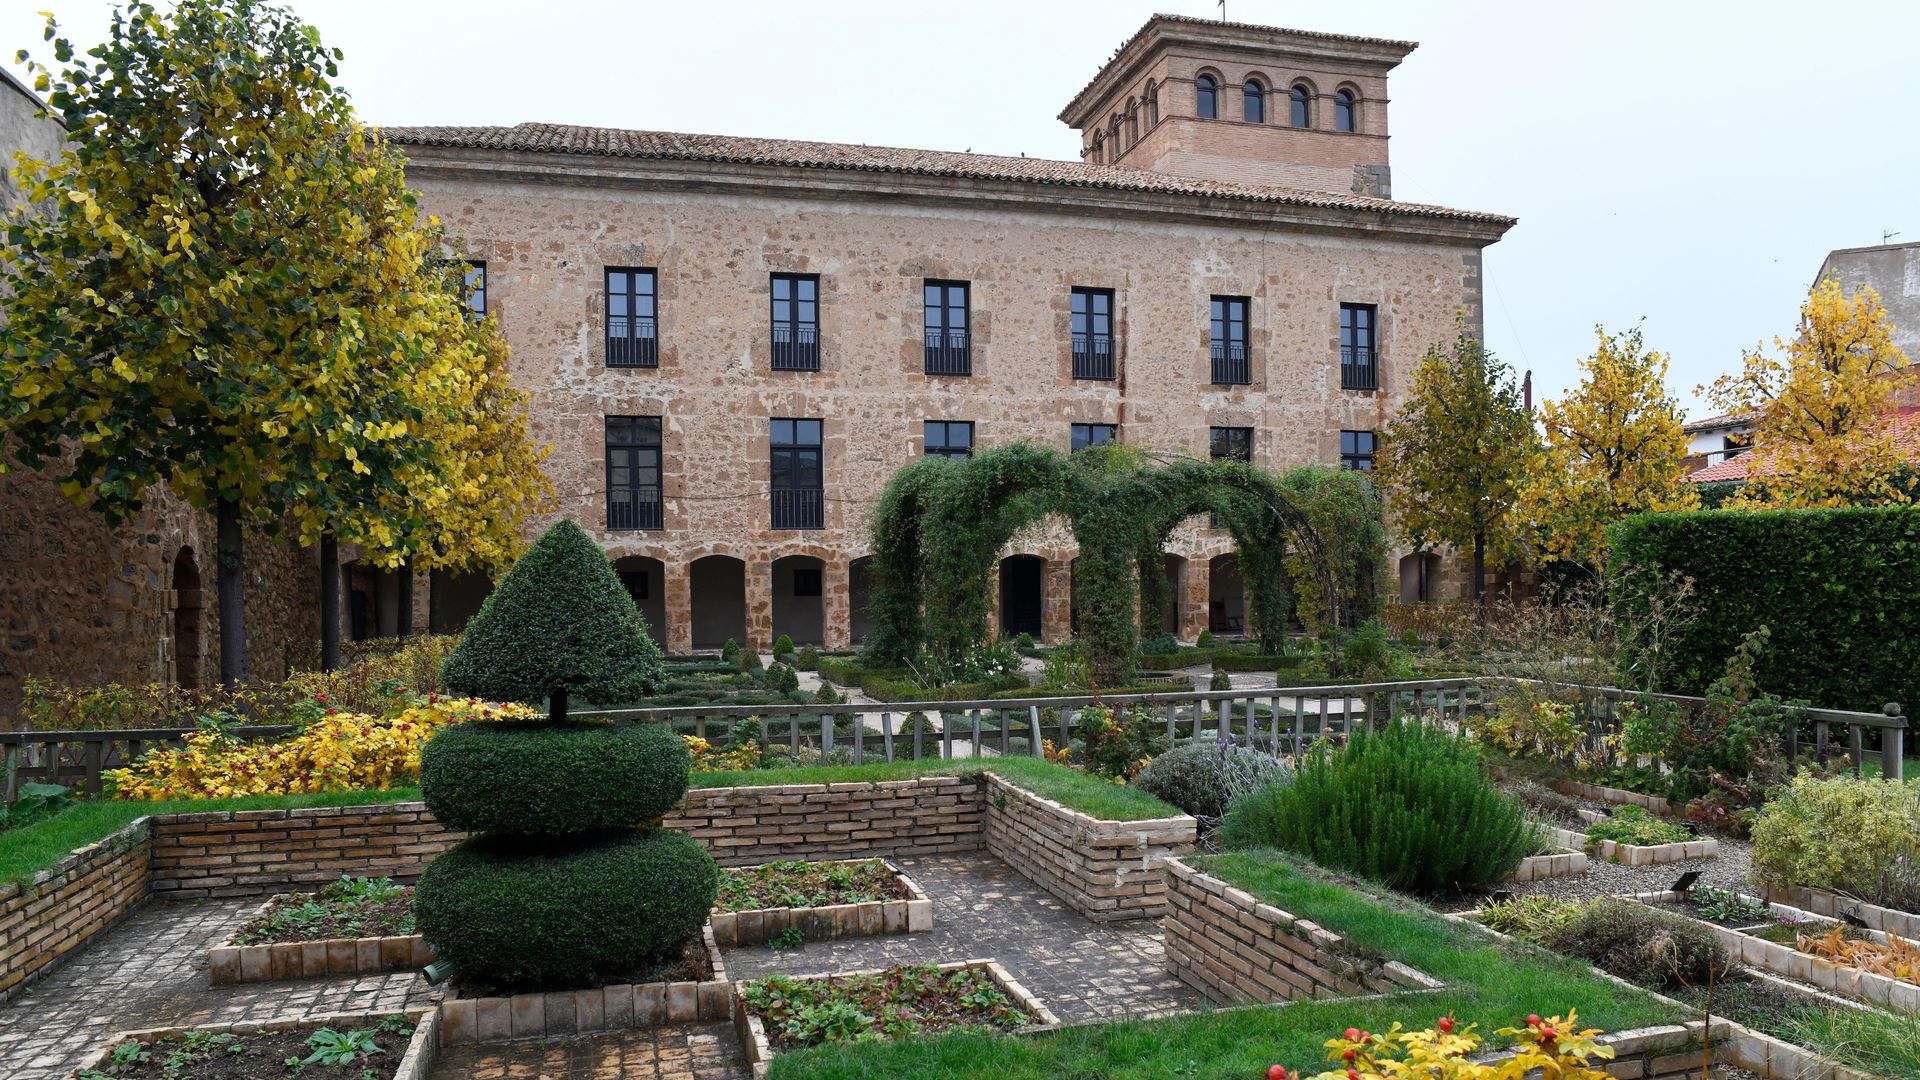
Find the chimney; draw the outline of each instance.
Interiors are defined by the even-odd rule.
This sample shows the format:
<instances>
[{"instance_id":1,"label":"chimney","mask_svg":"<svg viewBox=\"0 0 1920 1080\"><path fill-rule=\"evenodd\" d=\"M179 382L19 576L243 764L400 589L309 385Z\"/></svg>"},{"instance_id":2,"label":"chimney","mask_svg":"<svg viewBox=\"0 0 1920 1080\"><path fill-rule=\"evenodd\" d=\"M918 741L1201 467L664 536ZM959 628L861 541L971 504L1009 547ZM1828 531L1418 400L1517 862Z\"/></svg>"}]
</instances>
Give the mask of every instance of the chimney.
<instances>
[{"instance_id":1,"label":"chimney","mask_svg":"<svg viewBox=\"0 0 1920 1080\"><path fill-rule=\"evenodd\" d=\"M1523 377L1523 400L1525 409L1531 414L1533 408L1533 390L1530 368Z\"/></svg>"}]
</instances>

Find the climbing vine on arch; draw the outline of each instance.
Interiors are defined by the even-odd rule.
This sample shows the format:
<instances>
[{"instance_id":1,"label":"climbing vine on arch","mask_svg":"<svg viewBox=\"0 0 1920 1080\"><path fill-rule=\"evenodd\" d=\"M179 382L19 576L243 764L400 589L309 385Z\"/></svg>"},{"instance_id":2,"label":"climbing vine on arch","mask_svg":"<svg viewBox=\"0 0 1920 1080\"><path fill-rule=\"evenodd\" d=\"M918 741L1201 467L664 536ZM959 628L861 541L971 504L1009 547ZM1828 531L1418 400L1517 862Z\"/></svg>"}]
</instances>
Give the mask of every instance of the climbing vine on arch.
<instances>
[{"instance_id":1,"label":"climbing vine on arch","mask_svg":"<svg viewBox=\"0 0 1920 1080\"><path fill-rule=\"evenodd\" d=\"M874 634L868 645L869 661L890 666L920 664L935 672L952 671L968 651L988 639L992 574L1001 550L1022 528L1051 514L1068 521L1079 548L1075 585L1082 638L1087 642L1096 680L1109 685L1125 683L1136 671L1137 631L1147 601L1156 595L1161 548L1180 523L1198 514L1213 514L1236 540L1254 633L1269 646L1279 643L1295 613L1311 629L1330 628L1340 617L1371 605L1386 546L1379 501L1363 478L1324 468L1304 468L1279 477L1243 463L1149 453L1115 444L1071 454L1028 443L1015 443L966 459L922 458L895 472L877 503L872 527L875 552Z\"/></svg>"}]
</instances>

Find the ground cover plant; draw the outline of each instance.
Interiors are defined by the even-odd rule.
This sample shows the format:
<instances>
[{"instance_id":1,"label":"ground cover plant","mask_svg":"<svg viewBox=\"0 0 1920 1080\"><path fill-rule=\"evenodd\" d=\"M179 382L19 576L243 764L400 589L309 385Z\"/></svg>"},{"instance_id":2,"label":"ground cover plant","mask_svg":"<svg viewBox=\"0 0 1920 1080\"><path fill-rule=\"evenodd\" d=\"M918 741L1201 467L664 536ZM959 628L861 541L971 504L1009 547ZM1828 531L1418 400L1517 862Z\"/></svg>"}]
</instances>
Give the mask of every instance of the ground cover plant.
<instances>
[{"instance_id":1,"label":"ground cover plant","mask_svg":"<svg viewBox=\"0 0 1920 1080\"><path fill-rule=\"evenodd\" d=\"M404 936L414 933L413 890L384 878L370 879L345 876L312 893L286 894L272 898L266 909L250 917L233 935L229 944L244 945L371 937Z\"/></svg>"},{"instance_id":2,"label":"ground cover plant","mask_svg":"<svg viewBox=\"0 0 1920 1080\"><path fill-rule=\"evenodd\" d=\"M779 861L746 868L723 868L720 872L719 890L715 911L731 912L781 908L804 908L908 898L908 892L897 873L879 858L852 862Z\"/></svg>"},{"instance_id":3,"label":"ground cover plant","mask_svg":"<svg viewBox=\"0 0 1920 1080\"><path fill-rule=\"evenodd\" d=\"M1535 846L1537 831L1519 803L1500 791L1488 777L1476 747L1434 724L1395 721L1372 733L1358 733L1342 748L1309 755L1290 784L1259 784L1228 806L1219 834L1229 849L1276 847L1298 853L1325 867L1355 873L1391 888L1430 895L1505 881Z\"/></svg>"},{"instance_id":4,"label":"ground cover plant","mask_svg":"<svg viewBox=\"0 0 1920 1080\"><path fill-rule=\"evenodd\" d=\"M1209 738L1196 738L1155 757L1130 780L1131 785L1200 818L1219 819L1234 795L1249 789L1272 775L1290 779L1292 768L1270 754Z\"/></svg>"},{"instance_id":5,"label":"ground cover plant","mask_svg":"<svg viewBox=\"0 0 1920 1080\"><path fill-rule=\"evenodd\" d=\"M331 1027L312 1025L280 1031L230 1032L191 1032L120 1042L98 1069L78 1071L75 1080L269 1080L298 1077L302 1080L388 1080L396 1073L414 1029L406 1016L394 1015L382 1019L368 1018L363 1026Z\"/></svg>"},{"instance_id":6,"label":"ground cover plant","mask_svg":"<svg viewBox=\"0 0 1920 1080\"><path fill-rule=\"evenodd\" d=\"M1771 916L1771 909L1766 903L1745 897L1735 892L1697 884L1688 891L1684 902L1691 907L1696 917L1723 925L1735 927L1750 926L1767 921Z\"/></svg>"},{"instance_id":7,"label":"ground cover plant","mask_svg":"<svg viewBox=\"0 0 1920 1080\"><path fill-rule=\"evenodd\" d=\"M1583 901L1534 896L1490 904L1479 915L1486 926L1590 963L1607 972L1650 989L1666 990L1705 985L1727 978L1734 969L1733 959L1712 931L1683 916L1627 900L1609 897Z\"/></svg>"},{"instance_id":8,"label":"ground cover plant","mask_svg":"<svg viewBox=\"0 0 1920 1080\"><path fill-rule=\"evenodd\" d=\"M985 967L963 968L942 972L933 964L890 968L874 974L817 979L798 979L776 976L741 984L739 994L748 1011L761 1019L776 1050L835 1043L858 1042L967 1027L982 1027L1009 1030L1034 1022L1035 1018L995 986Z\"/></svg>"},{"instance_id":9,"label":"ground cover plant","mask_svg":"<svg viewBox=\"0 0 1920 1080\"><path fill-rule=\"evenodd\" d=\"M1603 840L1634 846L1650 846L1673 843L1683 843L1697 838L1689 830L1676 824L1659 819L1641 806L1628 804L1611 808L1607 820L1584 825L1583 830L1588 837L1590 847Z\"/></svg>"},{"instance_id":10,"label":"ground cover plant","mask_svg":"<svg viewBox=\"0 0 1920 1080\"><path fill-rule=\"evenodd\" d=\"M1323 1061L1328 1033L1354 1027L1384 1033L1395 1023L1425 1027L1439 1013L1487 1031L1512 1026L1529 1014L1577 1011L1583 1024L1610 1031L1683 1021L1688 1013L1594 975L1583 963L1518 942L1506 942L1447 918L1413 900L1389 894L1365 895L1352 883L1279 851L1229 853L1195 860L1200 868L1276 906L1336 932L1358 947L1394 957L1446 983L1442 991L1355 1000L1301 1000L1280 1009L1221 1010L1166 1018L1074 1026L1014 1040L951 1032L902 1042L873 1043L783 1053L773 1061L773 1080L1057 1080L1061 1077L1165 1078L1264 1077L1274 1063Z\"/></svg>"}]
</instances>

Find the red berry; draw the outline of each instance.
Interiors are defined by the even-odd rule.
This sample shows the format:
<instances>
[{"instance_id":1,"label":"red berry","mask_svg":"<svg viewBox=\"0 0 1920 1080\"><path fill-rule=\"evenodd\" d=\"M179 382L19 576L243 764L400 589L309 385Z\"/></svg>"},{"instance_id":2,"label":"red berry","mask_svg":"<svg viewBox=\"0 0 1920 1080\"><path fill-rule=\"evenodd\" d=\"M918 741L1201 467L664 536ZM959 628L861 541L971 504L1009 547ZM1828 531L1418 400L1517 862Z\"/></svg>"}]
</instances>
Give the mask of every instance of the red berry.
<instances>
[{"instance_id":1,"label":"red berry","mask_svg":"<svg viewBox=\"0 0 1920 1080\"><path fill-rule=\"evenodd\" d=\"M1277 1064L1273 1064L1267 1072L1267 1076L1268 1080L1288 1080L1288 1073L1284 1066Z\"/></svg>"},{"instance_id":2,"label":"red berry","mask_svg":"<svg viewBox=\"0 0 1920 1080\"><path fill-rule=\"evenodd\" d=\"M1556 1038L1556 1033L1553 1027L1549 1025L1543 1025L1540 1030L1540 1034L1543 1041L1550 1041Z\"/></svg>"},{"instance_id":3,"label":"red berry","mask_svg":"<svg viewBox=\"0 0 1920 1080\"><path fill-rule=\"evenodd\" d=\"M1443 1017L1439 1019L1437 1026L1442 1033L1451 1033L1455 1027L1452 1017Z\"/></svg>"},{"instance_id":4,"label":"red berry","mask_svg":"<svg viewBox=\"0 0 1920 1080\"><path fill-rule=\"evenodd\" d=\"M1541 1023L1541 1018L1536 1014L1530 1014L1526 1019L1526 1024L1530 1027L1538 1027Z\"/></svg>"},{"instance_id":5,"label":"red berry","mask_svg":"<svg viewBox=\"0 0 1920 1080\"><path fill-rule=\"evenodd\" d=\"M1348 1080L1360 1080L1360 1074L1355 1069L1349 1068L1347 1071L1347 1076Z\"/></svg>"},{"instance_id":6,"label":"red berry","mask_svg":"<svg viewBox=\"0 0 1920 1080\"><path fill-rule=\"evenodd\" d=\"M1357 1053L1352 1049L1347 1049L1342 1056L1343 1060L1350 1063L1354 1061Z\"/></svg>"},{"instance_id":7,"label":"red berry","mask_svg":"<svg viewBox=\"0 0 1920 1080\"><path fill-rule=\"evenodd\" d=\"M1360 1040L1361 1033L1357 1028L1349 1027L1344 1033L1345 1040L1349 1042L1356 1042Z\"/></svg>"}]
</instances>

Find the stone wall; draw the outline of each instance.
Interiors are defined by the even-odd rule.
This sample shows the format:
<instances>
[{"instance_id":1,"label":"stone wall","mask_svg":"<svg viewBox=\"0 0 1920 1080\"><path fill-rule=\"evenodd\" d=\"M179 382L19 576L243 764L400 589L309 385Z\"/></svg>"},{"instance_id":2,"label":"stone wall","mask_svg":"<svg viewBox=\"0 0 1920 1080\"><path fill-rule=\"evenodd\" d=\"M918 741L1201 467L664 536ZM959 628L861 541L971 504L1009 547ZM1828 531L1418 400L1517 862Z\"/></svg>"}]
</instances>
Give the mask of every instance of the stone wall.
<instances>
[{"instance_id":1,"label":"stone wall","mask_svg":"<svg viewBox=\"0 0 1920 1080\"><path fill-rule=\"evenodd\" d=\"M9 999L57 962L145 902L149 894L149 832L145 818L107 838L76 851L23 888L15 883L0 887L0 1002Z\"/></svg>"},{"instance_id":2,"label":"stone wall","mask_svg":"<svg viewBox=\"0 0 1920 1080\"><path fill-rule=\"evenodd\" d=\"M731 788L696 788L689 791L680 808L666 818L666 826L686 832L702 842L723 866L744 866L780 859L842 859L855 857L933 855L980 849L982 814L980 783L972 778L935 776L900 781Z\"/></svg>"},{"instance_id":3,"label":"stone wall","mask_svg":"<svg viewBox=\"0 0 1920 1080\"><path fill-rule=\"evenodd\" d=\"M1381 963L1361 958L1345 949L1341 936L1257 899L1245 891L1195 869L1179 859L1169 858L1160 863L1169 907L1162 925L1165 937L1165 962L1170 972L1218 1002L1271 1001L1441 988L1443 984L1398 962Z\"/></svg>"},{"instance_id":4,"label":"stone wall","mask_svg":"<svg viewBox=\"0 0 1920 1080\"><path fill-rule=\"evenodd\" d=\"M1158 917L1166 911L1166 891L1158 866L1167 858L1190 850L1197 837L1197 821L1189 816L1133 821L1107 821L1093 818L986 773L985 849L1092 921L1109 922Z\"/></svg>"},{"instance_id":5,"label":"stone wall","mask_svg":"<svg viewBox=\"0 0 1920 1080\"><path fill-rule=\"evenodd\" d=\"M158 816L152 819L152 890L167 899L251 895L320 885L349 873L355 876L386 876L402 881L414 881L433 858L465 835L438 823L420 802L373 806L218 812Z\"/></svg>"}]
</instances>

